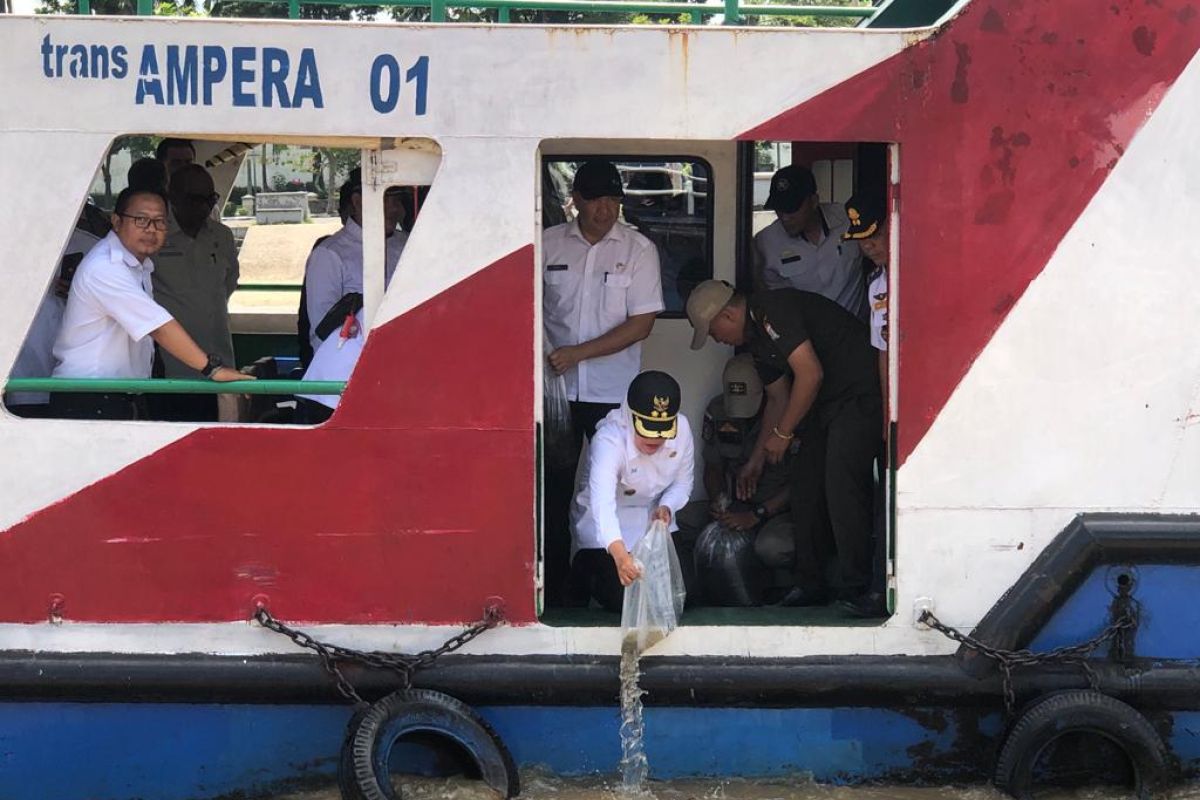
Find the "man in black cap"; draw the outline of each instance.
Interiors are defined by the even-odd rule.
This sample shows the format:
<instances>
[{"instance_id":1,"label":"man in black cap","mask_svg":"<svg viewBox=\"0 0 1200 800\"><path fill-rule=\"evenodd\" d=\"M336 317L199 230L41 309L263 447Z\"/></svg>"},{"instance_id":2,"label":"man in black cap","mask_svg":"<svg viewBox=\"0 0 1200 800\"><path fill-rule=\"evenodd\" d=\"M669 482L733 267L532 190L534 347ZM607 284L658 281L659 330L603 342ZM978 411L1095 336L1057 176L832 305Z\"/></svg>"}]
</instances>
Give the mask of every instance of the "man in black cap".
<instances>
[{"instance_id":1,"label":"man in black cap","mask_svg":"<svg viewBox=\"0 0 1200 800\"><path fill-rule=\"evenodd\" d=\"M861 319L866 319L865 286L860 264L860 253L856 242L842 240L849 223L841 205L835 203L821 204L812 172L802 165L790 165L778 170L772 177L769 196L763 208L775 211L777 219L755 235L755 265L754 286L756 290L790 288L818 293L834 301Z\"/></svg>"},{"instance_id":2,"label":"man in black cap","mask_svg":"<svg viewBox=\"0 0 1200 800\"><path fill-rule=\"evenodd\" d=\"M687 313L694 330L692 349L700 349L708 337L732 346L747 345L766 387L767 399L761 431L752 456L739 475L737 493L742 500L753 494L765 463L779 462L797 438L800 442L792 466L791 506L796 537L795 560L796 586L783 598L784 605L814 605L828 601L823 567L830 548L823 513L826 509L837 554L838 600L855 601L871 588L873 464L879 445L881 407L875 352L870 346L865 324L835 303L818 294L789 289L760 292L749 298L720 281L705 281L688 296Z\"/></svg>"},{"instance_id":3,"label":"man in black cap","mask_svg":"<svg viewBox=\"0 0 1200 800\"><path fill-rule=\"evenodd\" d=\"M688 420L680 413L681 393L677 381L665 372L646 371L637 376L629 386L625 407L611 411L599 424L591 442L579 492L573 509L571 527L576 554L572 563L571 587L573 604L581 605L594 598L607 610L620 612L624 589L641 575L631 552L655 520L665 523L670 531L677 531L676 514L688 503L693 485L694 446Z\"/></svg>"},{"instance_id":4,"label":"man in black cap","mask_svg":"<svg viewBox=\"0 0 1200 800\"><path fill-rule=\"evenodd\" d=\"M577 447L584 435L591 437L599 420L621 403L641 364L641 341L650 334L656 315L664 309L657 249L649 239L618 221L624 189L618 169L610 161L592 160L583 163L574 174L572 197L578 214L575 220L546 230L543 236L543 321L549 364L565 379L572 420L572 441ZM574 491L576 454L569 468L546 471L546 592L550 604L563 601L569 564L568 510Z\"/></svg>"}]
</instances>

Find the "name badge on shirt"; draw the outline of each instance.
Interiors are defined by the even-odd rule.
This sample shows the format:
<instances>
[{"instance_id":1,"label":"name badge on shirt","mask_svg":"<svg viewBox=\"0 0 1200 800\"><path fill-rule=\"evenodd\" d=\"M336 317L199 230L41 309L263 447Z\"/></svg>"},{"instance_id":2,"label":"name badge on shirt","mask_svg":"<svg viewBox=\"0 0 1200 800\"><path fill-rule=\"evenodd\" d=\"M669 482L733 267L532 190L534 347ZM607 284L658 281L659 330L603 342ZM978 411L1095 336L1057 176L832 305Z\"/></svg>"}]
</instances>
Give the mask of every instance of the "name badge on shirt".
<instances>
[{"instance_id":1,"label":"name badge on shirt","mask_svg":"<svg viewBox=\"0 0 1200 800\"><path fill-rule=\"evenodd\" d=\"M792 255L781 258L781 264L788 264L800 261L804 258L800 255Z\"/></svg>"},{"instance_id":2,"label":"name badge on shirt","mask_svg":"<svg viewBox=\"0 0 1200 800\"><path fill-rule=\"evenodd\" d=\"M558 271L565 271L569 268L567 264L550 264L546 266L546 270L551 272Z\"/></svg>"}]
</instances>

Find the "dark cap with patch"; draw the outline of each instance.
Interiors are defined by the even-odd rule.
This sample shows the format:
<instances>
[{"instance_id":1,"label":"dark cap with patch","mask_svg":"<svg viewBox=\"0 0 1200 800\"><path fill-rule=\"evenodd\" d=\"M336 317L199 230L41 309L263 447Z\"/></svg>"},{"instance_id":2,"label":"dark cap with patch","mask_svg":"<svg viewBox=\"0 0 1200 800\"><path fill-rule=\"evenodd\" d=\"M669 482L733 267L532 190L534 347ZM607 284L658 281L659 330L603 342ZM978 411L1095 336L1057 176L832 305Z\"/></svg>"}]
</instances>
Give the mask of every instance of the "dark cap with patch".
<instances>
[{"instance_id":1,"label":"dark cap with patch","mask_svg":"<svg viewBox=\"0 0 1200 800\"><path fill-rule=\"evenodd\" d=\"M850 226L842 238L846 240L857 240L869 238L874 235L885 222L885 204L878 199L865 196L855 196L846 202L845 207Z\"/></svg>"},{"instance_id":2,"label":"dark cap with patch","mask_svg":"<svg viewBox=\"0 0 1200 800\"><path fill-rule=\"evenodd\" d=\"M726 363L723 373L723 401L726 414L731 418L749 419L757 416L762 406L764 391L763 383L754 365L753 357L747 352L733 357Z\"/></svg>"},{"instance_id":3,"label":"dark cap with patch","mask_svg":"<svg viewBox=\"0 0 1200 800\"><path fill-rule=\"evenodd\" d=\"M624 197L624 190L619 171L612 162L604 160L590 160L583 163L576 171L573 181L573 190L579 193L584 199L592 200L602 197Z\"/></svg>"},{"instance_id":4,"label":"dark cap with patch","mask_svg":"<svg viewBox=\"0 0 1200 800\"><path fill-rule=\"evenodd\" d=\"M765 209L785 213L792 213L799 209L805 200L816 193L816 183L812 172L806 167L799 165L790 165L780 169L772 176L769 195L764 205Z\"/></svg>"},{"instance_id":5,"label":"dark cap with patch","mask_svg":"<svg viewBox=\"0 0 1200 800\"><path fill-rule=\"evenodd\" d=\"M676 436L678 428L678 418L681 402L681 390L676 380L667 373L659 371L646 371L639 374L630 385L627 396L627 401L632 417L635 432L641 437L671 439Z\"/></svg>"}]
</instances>

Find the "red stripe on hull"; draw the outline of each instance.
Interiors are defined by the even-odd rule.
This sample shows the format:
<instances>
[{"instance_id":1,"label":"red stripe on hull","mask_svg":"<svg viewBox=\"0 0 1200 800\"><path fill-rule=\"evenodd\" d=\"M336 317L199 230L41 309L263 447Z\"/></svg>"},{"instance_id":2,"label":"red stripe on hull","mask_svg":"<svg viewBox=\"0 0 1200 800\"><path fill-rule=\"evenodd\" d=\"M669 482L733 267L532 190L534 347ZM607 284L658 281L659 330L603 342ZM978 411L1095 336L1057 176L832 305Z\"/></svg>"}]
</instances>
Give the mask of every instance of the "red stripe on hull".
<instances>
[{"instance_id":1,"label":"red stripe on hull","mask_svg":"<svg viewBox=\"0 0 1200 800\"><path fill-rule=\"evenodd\" d=\"M272 612L284 620L356 623L401 622L455 623L479 618L487 596L504 597L511 622L535 621L533 590L535 466L533 415L533 247L512 254L372 333L340 409L322 429L215 428L198 431L26 520L0 536L5 591L0 594L0 622L45 621L50 594L64 595L66 619L105 622L218 621L248 618L255 595L268 595Z\"/></svg>"},{"instance_id":2,"label":"red stripe on hull","mask_svg":"<svg viewBox=\"0 0 1200 800\"><path fill-rule=\"evenodd\" d=\"M899 342L901 359L899 449L901 460L911 453L970 366L1106 178L1136 133L1200 47L1200 16L1195 3L1178 0L995 0L975 0L944 31L742 135L744 139L819 141L898 141L902 183Z\"/></svg>"}]
</instances>

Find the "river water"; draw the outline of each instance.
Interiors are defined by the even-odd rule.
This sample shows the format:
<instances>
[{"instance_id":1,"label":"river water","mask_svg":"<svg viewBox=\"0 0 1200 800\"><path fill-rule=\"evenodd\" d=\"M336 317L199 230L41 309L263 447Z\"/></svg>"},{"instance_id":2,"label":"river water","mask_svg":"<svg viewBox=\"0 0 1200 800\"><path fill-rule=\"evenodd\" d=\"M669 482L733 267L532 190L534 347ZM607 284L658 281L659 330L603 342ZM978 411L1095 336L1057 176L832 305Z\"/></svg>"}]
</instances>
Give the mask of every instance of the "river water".
<instances>
[{"instance_id":1,"label":"river water","mask_svg":"<svg viewBox=\"0 0 1200 800\"><path fill-rule=\"evenodd\" d=\"M534 770L521 772L521 800L1012 800L990 786L954 786L920 787L883 785L854 787L819 785L801 780L704 780L646 781L640 793L626 793L622 788L619 774L609 778L565 779ZM499 796L480 782L460 778L432 779L403 778L395 785L405 800L498 800ZM1128 793L1113 789L1090 789L1081 791L1039 794L1039 800L1128 800ZM278 795L275 800L341 800L337 788L330 788ZM1159 796L1154 800L1200 800L1200 785L1191 785Z\"/></svg>"}]
</instances>

